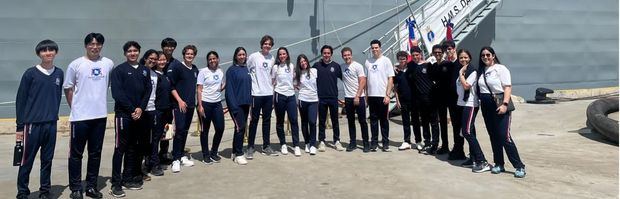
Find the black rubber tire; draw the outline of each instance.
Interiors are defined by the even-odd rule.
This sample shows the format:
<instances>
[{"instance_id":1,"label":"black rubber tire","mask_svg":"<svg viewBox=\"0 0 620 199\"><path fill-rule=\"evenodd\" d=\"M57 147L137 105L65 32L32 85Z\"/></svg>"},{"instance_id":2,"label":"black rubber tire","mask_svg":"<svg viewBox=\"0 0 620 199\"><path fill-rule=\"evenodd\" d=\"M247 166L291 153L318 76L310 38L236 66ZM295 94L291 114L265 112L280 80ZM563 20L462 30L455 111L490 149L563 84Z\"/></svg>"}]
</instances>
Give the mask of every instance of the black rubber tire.
<instances>
[{"instance_id":1,"label":"black rubber tire","mask_svg":"<svg viewBox=\"0 0 620 199\"><path fill-rule=\"evenodd\" d=\"M587 117L587 126L595 132L600 134L608 140L617 144L618 144L618 136L619 126L618 121L613 120L607 117L608 113L618 112L619 108L619 100L617 96L612 98L606 98L597 100L591 103L588 107L586 111Z\"/></svg>"}]
</instances>

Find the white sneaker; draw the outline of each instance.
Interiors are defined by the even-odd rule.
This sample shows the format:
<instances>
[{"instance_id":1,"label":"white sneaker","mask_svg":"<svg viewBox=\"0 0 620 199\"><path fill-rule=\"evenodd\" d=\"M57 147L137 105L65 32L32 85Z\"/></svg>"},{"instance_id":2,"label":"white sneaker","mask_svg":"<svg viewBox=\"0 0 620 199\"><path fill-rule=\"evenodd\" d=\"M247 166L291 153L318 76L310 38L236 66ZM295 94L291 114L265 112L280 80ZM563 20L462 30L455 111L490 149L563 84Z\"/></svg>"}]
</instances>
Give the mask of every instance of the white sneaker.
<instances>
[{"instance_id":1,"label":"white sneaker","mask_svg":"<svg viewBox=\"0 0 620 199\"><path fill-rule=\"evenodd\" d=\"M424 143L423 142L420 142L416 143L416 146L417 150L422 150L424 147Z\"/></svg>"},{"instance_id":2,"label":"white sneaker","mask_svg":"<svg viewBox=\"0 0 620 199\"><path fill-rule=\"evenodd\" d=\"M190 167L194 166L194 162L190 160L185 156L184 156L182 157L181 158L181 164L186 167Z\"/></svg>"},{"instance_id":3,"label":"white sneaker","mask_svg":"<svg viewBox=\"0 0 620 199\"><path fill-rule=\"evenodd\" d=\"M317 148L315 146L311 146L309 150L310 155L316 155L317 151Z\"/></svg>"},{"instance_id":4,"label":"white sneaker","mask_svg":"<svg viewBox=\"0 0 620 199\"><path fill-rule=\"evenodd\" d=\"M341 145L340 141L337 141L333 144L335 145L335 149L338 151L343 151L346 149Z\"/></svg>"},{"instance_id":5,"label":"white sneaker","mask_svg":"<svg viewBox=\"0 0 620 199\"><path fill-rule=\"evenodd\" d=\"M294 149L294 155L298 157L301 156L301 152L300 147L296 146Z\"/></svg>"},{"instance_id":6,"label":"white sneaker","mask_svg":"<svg viewBox=\"0 0 620 199\"><path fill-rule=\"evenodd\" d=\"M285 144L281 146L281 152L283 155L287 155L288 153L288 148L286 144Z\"/></svg>"},{"instance_id":7,"label":"white sneaker","mask_svg":"<svg viewBox=\"0 0 620 199\"><path fill-rule=\"evenodd\" d=\"M303 150L307 153L311 152L310 151L310 149L309 144L305 144L305 150Z\"/></svg>"},{"instance_id":8,"label":"white sneaker","mask_svg":"<svg viewBox=\"0 0 620 199\"><path fill-rule=\"evenodd\" d=\"M401 146L398 147L398 150L404 150L411 149L411 145L409 143L405 142L404 141L401 145Z\"/></svg>"},{"instance_id":9,"label":"white sneaker","mask_svg":"<svg viewBox=\"0 0 620 199\"><path fill-rule=\"evenodd\" d=\"M171 170L173 173L177 173L180 172L181 168L180 164L182 163L178 160L174 160L176 161L173 161L172 165Z\"/></svg>"},{"instance_id":10,"label":"white sneaker","mask_svg":"<svg viewBox=\"0 0 620 199\"><path fill-rule=\"evenodd\" d=\"M319 144L318 149L318 151L323 152L325 152L326 148L326 146L324 142L325 141L321 141Z\"/></svg>"},{"instance_id":11,"label":"white sneaker","mask_svg":"<svg viewBox=\"0 0 620 199\"><path fill-rule=\"evenodd\" d=\"M248 163L245 157L246 156L237 156L234 158L234 162L240 165L246 165Z\"/></svg>"}]
</instances>

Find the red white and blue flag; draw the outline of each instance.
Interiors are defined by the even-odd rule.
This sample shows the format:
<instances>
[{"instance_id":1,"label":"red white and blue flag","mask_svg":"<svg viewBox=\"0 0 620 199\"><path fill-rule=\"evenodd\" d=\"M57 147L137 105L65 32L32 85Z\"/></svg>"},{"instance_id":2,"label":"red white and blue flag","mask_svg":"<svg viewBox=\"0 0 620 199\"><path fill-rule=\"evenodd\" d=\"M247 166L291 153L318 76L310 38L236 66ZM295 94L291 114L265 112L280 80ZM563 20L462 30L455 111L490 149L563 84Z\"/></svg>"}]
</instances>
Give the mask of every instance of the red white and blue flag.
<instances>
[{"instance_id":1,"label":"red white and blue flag","mask_svg":"<svg viewBox=\"0 0 620 199\"><path fill-rule=\"evenodd\" d=\"M409 42L409 47L412 48L414 46L415 34L414 28L416 23L415 20L407 19L406 21L407 23L409 35L408 44Z\"/></svg>"},{"instance_id":2,"label":"red white and blue flag","mask_svg":"<svg viewBox=\"0 0 620 199\"><path fill-rule=\"evenodd\" d=\"M448 21L446 25L447 30L446 33L446 41L451 41L453 40L453 36L452 33L454 24L451 21L451 19L448 19Z\"/></svg>"}]
</instances>

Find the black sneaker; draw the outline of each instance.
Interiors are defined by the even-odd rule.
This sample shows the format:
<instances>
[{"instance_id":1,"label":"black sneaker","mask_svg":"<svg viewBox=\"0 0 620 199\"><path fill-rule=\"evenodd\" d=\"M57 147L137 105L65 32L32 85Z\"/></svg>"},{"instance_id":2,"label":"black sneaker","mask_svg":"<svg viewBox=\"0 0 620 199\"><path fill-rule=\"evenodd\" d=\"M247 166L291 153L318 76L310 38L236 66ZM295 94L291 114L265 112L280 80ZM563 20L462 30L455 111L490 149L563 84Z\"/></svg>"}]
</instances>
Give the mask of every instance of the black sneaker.
<instances>
[{"instance_id":1,"label":"black sneaker","mask_svg":"<svg viewBox=\"0 0 620 199\"><path fill-rule=\"evenodd\" d=\"M215 163L219 163L221 159L221 157L219 155L215 154L216 155L211 155L210 159Z\"/></svg>"},{"instance_id":2,"label":"black sneaker","mask_svg":"<svg viewBox=\"0 0 620 199\"><path fill-rule=\"evenodd\" d=\"M163 176L164 174L163 170L160 165L158 165L152 168L154 169L151 170L151 174L155 176Z\"/></svg>"},{"instance_id":3,"label":"black sneaker","mask_svg":"<svg viewBox=\"0 0 620 199\"><path fill-rule=\"evenodd\" d=\"M109 193L111 193L109 194L116 198L121 198L126 196L124 191L123 190L120 186L112 186L112 188L111 188Z\"/></svg>"},{"instance_id":4,"label":"black sneaker","mask_svg":"<svg viewBox=\"0 0 620 199\"><path fill-rule=\"evenodd\" d=\"M103 194L97 190L93 188L90 188L86 190L85 195L88 197L92 198L96 198L98 199L103 197Z\"/></svg>"},{"instance_id":5,"label":"black sneaker","mask_svg":"<svg viewBox=\"0 0 620 199\"><path fill-rule=\"evenodd\" d=\"M28 199L29 195L25 193L19 193L16 197L16 199Z\"/></svg>"},{"instance_id":6,"label":"black sneaker","mask_svg":"<svg viewBox=\"0 0 620 199\"><path fill-rule=\"evenodd\" d=\"M209 165L213 164L213 162L210 157L205 157L204 159L203 157L202 163L206 164L204 165Z\"/></svg>"},{"instance_id":7,"label":"black sneaker","mask_svg":"<svg viewBox=\"0 0 620 199\"><path fill-rule=\"evenodd\" d=\"M434 155L437 150L437 147L434 145L430 145L432 146L424 147L426 148L425 150L426 154L430 155Z\"/></svg>"},{"instance_id":8,"label":"black sneaker","mask_svg":"<svg viewBox=\"0 0 620 199\"><path fill-rule=\"evenodd\" d=\"M52 198L50 193L48 192L43 193L39 194L39 199L50 199Z\"/></svg>"},{"instance_id":9,"label":"black sneaker","mask_svg":"<svg viewBox=\"0 0 620 199\"><path fill-rule=\"evenodd\" d=\"M439 148L436 152L436 154L440 155L445 154L450 152L447 146L443 146Z\"/></svg>"},{"instance_id":10,"label":"black sneaker","mask_svg":"<svg viewBox=\"0 0 620 199\"><path fill-rule=\"evenodd\" d=\"M464 153L463 151L458 151L458 152L454 150L449 153L448 160L466 160L467 158Z\"/></svg>"},{"instance_id":11,"label":"black sneaker","mask_svg":"<svg viewBox=\"0 0 620 199\"><path fill-rule=\"evenodd\" d=\"M390 150L389 145L385 144L383 145L381 150L384 152L391 152L391 148Z\"/></svg>"},{"instance_id":12,"label":"black sneaker","mask_svg":"<svg viewBox=\"0 0 620 199\"><path fill-rule=\"evenodd\" d=\"M489 171L491 170L491 166L486 162L481 162L479 163L478 163L473 167L472 172L479 173L480 173L484 172Z\"/></svg>"},{"instance_id":13,"label":"black sneaker","mask_svg":"<svg viewBox=\"0 0 620 199\"><path fill-rule=\"evenodd\" d=\"M83 199L83 195L81 191L72 191L71 195L70 193L70 198L73 199Z\"/></svg>"},{"instance_id":14,"label":"black sneaker","mask_svg":"<svg viewBox=\"0 0 620 199\"><path fill-rule=\"evenodd\" d=\"M142 189L142 185L139 183L131 182L127 182L122 185L124 189L133 190L140 190Z\"/></svg>"},{"instance_id":15,"label":"black sneaker","mask_svg":"<svg viewBox=\"0 0 620 199\"><path fill-rule=\"evenodd\" d=\"M466 161L461 164L461 167L465 167L468 168L473 167L473 161L471 159L467 159Z\"/></svg>"},{"instance_id":16,"label":"black sneaker","mask_svg":"<svg viewBox=\"0 0 620 199\"><path fill-rule=\"evenodd\" d=\"M376 152L378 148L378 145L376 144L371 144L370 149L371 152Z\"/></svg>"},{"instance_id":17,"label":"black sneaker","mask_svg":"<svg viewBox=\"0 0 620 199\"><path fill-rule=\"evenodd\" d=\"M265 147L267 148L263 148L261 151L261 152L263 155L272 156L276 156L280 155L276 152L270 147Z\"/></svg>"},{"instance_id":18,"label":"black sneaker","mask_svg":"<svg viewBox=\"0 0 620 199\"><path fill-rule=\"evenodd\" d=\"M356 150L357 147L356 144L349 144L346 149L347 152L351 152L355 150Z\"/></svg>"},{"instance_id":19,"label":"black sneaker","mask_svg":"<svg viewBox=\"0 0 620 199\"><path fill-rule=\"evenodd\" d=\"M368 143L366 142L367 143L363 143L363 152L366 153L370 152L370 147Z\"/></svg>"}]
</instances>

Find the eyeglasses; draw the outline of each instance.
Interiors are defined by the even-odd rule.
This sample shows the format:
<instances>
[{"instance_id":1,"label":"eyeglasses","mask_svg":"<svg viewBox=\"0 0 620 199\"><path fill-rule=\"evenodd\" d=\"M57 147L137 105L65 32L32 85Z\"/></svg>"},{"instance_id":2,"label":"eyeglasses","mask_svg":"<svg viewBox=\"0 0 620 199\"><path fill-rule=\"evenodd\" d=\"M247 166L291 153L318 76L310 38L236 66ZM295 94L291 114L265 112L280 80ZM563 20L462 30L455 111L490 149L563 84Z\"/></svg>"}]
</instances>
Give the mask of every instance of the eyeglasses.
<instances>
[{"instance_id":1,"label":"eyeglasses","mask_svg":"<svg viewBox=\"0 0 620 199\"><path fill-rule=\"evenodd\" d=\"M481 57L485 57L489 58L492 57L492 54L488 53L490 54L482 54Z\"/></svg>"}]
</instances>

